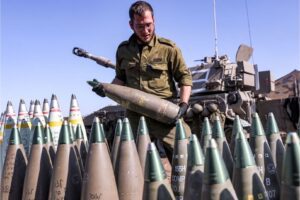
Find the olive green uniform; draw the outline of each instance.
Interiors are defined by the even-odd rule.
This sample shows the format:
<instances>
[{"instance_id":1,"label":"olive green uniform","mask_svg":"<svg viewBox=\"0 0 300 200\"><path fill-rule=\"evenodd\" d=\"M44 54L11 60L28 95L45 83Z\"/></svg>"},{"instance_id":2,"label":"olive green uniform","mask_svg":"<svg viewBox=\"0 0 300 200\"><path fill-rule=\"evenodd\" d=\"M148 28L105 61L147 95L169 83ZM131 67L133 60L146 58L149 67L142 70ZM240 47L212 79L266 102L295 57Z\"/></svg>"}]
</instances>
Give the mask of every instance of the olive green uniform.
<instances>
[{"instance_id":1,"label":"olive green uniform","mask_svg":"<svg viewBox=\"0 0 300 200\"><path fill-rule=\"evenodd\" d=\"M180 51L172 41L154 36L150 43L142 47L139 47L137 41L136 36L133 34L128 41L125 41L120 44L117 50L116 59L116 78L124 82L126 86L144 91L145 92L158 96L163 99L172 99L173 97L177 97L177 90L174 82L175 80L180 88L183 85L188 86L192 86L192 79L190 71L186 67L184 60ZM173 145L175 136L175 124L170 125L159 122L150 118L145 118L149 129L149 134L160 139L161 139L167 148L173 149ZM134 112L128 110L127 115L131 123L134 134L136 134L137 128L139 121L140 115ZM187 134L190 135L190 130L187 128Z\"/></svg>"}]
</instances>

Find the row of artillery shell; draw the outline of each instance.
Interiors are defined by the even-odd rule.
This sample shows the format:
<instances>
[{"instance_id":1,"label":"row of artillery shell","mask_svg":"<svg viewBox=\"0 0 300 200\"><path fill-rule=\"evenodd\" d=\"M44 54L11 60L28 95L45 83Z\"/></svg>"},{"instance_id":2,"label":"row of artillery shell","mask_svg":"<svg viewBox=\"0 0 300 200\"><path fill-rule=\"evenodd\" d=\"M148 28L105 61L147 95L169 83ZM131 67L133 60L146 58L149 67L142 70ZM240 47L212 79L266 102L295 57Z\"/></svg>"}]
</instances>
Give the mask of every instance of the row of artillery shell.
<instances>
[{"instance_id":1,"label":"row of artillery shell","mask_svg":"<svg viewBox=\"0 0 300 200\"><path fill-rule=\"evenodd\" d=\"M238 199L292 199L299 198L300 185L299 180L300 166L299 162L300 156L300 142L296 133L288 133L285 147L283 146L281 167L282 171L280 178L282 182L278 181L279 176L277 165L274 161L272 151L261 125L258 116L254 114L250 144L246 138L237 116L233 130L235 143L232 155L226 139L220 140L224 136L216 119L212 130L209 122L205 119L200 142L194 133L188 140L180 119L177 123L172 163L171 185L168 179L154 144L150 142L148 130L145 121L141 117L136 144L131 130L129 121L126 117L122 122L118 121L112 152L110 152L99 119L95 118L93 124L89 141L89 146L85 161L79 148L85 148L86 144L81 142L81 147L78 148L78 143L72 140L67 122L63 123L60 133L59 142L54 160L52 160L44 141L45 135L40 123L35 127L29 159L27 160L17 127L13 126L10 138L1 180L1 199L124 199ZM226 165L227 156L231 157L233 163ZM276 128L268 128L274 130L270 135L275 134ZM276 142L276 149L278 148L280 142ZM275 156L278 160L281 156Z\"/></svg>"}]
</instances>

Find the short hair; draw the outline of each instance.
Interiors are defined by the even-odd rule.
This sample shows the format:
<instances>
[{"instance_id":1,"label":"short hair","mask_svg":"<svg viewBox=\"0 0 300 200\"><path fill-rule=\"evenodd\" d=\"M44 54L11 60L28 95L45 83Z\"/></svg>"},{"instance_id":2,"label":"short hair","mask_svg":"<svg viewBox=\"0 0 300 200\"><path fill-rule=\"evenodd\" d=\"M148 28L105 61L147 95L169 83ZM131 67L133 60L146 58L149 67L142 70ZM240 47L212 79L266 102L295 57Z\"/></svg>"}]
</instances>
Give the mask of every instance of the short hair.
<instances>
[{"instance_id":1,"label":"short hair","mask_svg":"<svg viewBox=\"0 0 300 200\"><path fill-rule=\"evenodd\" d=\"M135 13L137 15L142 16L144 12L148 10L151 11L153 17L154 13L152 6L147 2L143 1L136 1L136 2L132 4L129 10L129 15L131 22L134 18Z\"/></svg>"}]
</instances>

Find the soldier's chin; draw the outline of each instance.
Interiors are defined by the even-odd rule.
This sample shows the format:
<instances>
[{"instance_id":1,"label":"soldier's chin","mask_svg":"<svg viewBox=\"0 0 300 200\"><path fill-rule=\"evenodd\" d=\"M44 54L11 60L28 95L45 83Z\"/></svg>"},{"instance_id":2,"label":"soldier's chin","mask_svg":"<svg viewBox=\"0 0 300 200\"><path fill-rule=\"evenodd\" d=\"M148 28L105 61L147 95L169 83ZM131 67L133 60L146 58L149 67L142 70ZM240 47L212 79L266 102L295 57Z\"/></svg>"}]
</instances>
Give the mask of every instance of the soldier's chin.
<instances>
[{"instance_id":1,"label":"soldier's chin","mask_svg":"<svg viewBox=\"0 0 300 200\"><path fill-rule=\"evenodd\" d=\"M148 44L151 40L153 36L152 37L148 36L150 37L145 37L141 38L139 37L140 42L144 44Z\"/></svg>"}]
</instances>

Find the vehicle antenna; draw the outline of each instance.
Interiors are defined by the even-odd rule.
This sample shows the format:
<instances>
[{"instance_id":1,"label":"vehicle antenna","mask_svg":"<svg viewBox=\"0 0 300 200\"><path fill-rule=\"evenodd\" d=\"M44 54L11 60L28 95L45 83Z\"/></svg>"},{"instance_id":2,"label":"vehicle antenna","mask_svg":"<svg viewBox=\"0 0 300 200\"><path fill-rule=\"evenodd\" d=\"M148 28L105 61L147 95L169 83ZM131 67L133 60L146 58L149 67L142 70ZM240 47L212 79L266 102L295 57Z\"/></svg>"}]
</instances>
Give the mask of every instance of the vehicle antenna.
<instances>
[{"instance_id":1,"label":"vehicle antenna","mask_svg":"<svg viewBox=\"0 0 300 200\"><path fill-rule=\"evenodd\" d=\"M215 59L218 60L218 54L217 39L217 29L216 14L216 0L213 0L213 9L214 13L213 11L214 17L214 31L215 39L214 37L215 43Z\"/></svg>"},{"instance_id":2,"label":"vehicle antenna","mask_svg":"<svg viewBox=\"0 0 300 200\"><path fill-rule=\"evenodd\" d=\"M250 22L249 13L248 4L247 0L245 0L246 15L247 19L248 31L249 37L250 47L253 48L252 42L252 38L251 31ZM253 65L255 63L254 61L254 57L252 54L252 61Z\"/></svg>"}]
</instances>

